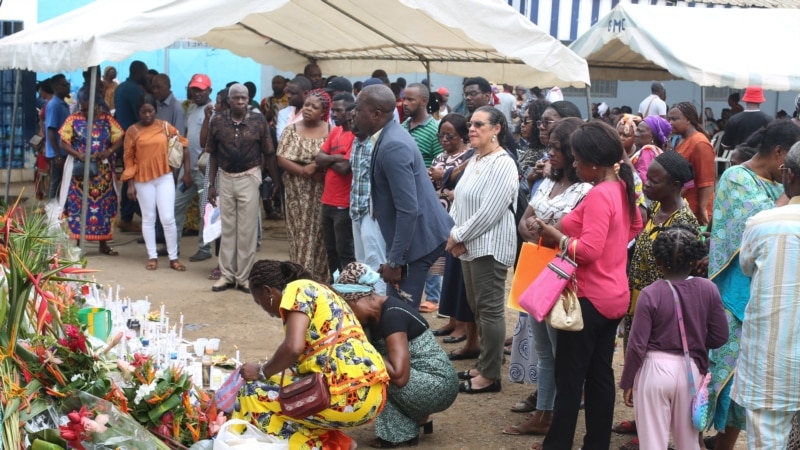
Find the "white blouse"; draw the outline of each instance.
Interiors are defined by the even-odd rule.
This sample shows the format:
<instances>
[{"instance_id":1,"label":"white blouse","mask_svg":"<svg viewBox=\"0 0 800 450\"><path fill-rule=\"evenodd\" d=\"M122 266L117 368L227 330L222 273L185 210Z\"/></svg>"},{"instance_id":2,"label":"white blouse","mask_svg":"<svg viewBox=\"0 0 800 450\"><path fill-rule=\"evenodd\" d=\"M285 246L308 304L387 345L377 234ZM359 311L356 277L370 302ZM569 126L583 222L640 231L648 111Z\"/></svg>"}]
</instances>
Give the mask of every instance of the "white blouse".
<instances>
[{"instance_id":1,"label":"white blouse","mask_svg":"<svg viewBox=\"0 0 800 450\"><path fill-rule=\"evenodd\" d=\"M459 259L471 261L479 257L491 255L500 263L509 266L514 262L516 246L516 227L512 208L516 206L516 202L519 186L519 178L516 165L511 157L504 150L480 159L475 155L469 161L455 189L454 200L450 213L456 223L450 234L456 242L463 242L468 252Z\"/></svg>"},{"instance_id":2,"label":"white blouse","mask_svg":"<svg viewBox=\"0 0 800 450\"><path fill-rule=\"evenodd\" d=\"M564 216L573 210L578 203L583 199L587 192L591 189L592 185L588 183L575 183L570 186L562 193L550 199L551 192L556 185L556 182L549 178L545 178L535 192L529 203L533 209L537 218L539 218L550 224L555 224Z\"/></svg>"}]
</instances>

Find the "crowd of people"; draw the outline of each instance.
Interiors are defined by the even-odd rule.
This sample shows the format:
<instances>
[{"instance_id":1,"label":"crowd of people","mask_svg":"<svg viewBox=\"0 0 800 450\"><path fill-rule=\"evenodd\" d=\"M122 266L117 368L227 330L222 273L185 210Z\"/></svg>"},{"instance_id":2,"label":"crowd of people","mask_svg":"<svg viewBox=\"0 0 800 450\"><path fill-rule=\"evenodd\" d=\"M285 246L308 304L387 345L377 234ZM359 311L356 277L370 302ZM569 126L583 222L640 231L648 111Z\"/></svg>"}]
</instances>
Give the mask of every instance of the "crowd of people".
<instances>
[{"instance_id":1,"label":"crowd of people","mask_svg":"<svg viewBox=\"0 0 800 450\"><path fill-rule=\"evenodd\" d=\"M325 77L314 63L290 81L278 75L272 81L273 95L257 102L253 83L229 83L211 103L212 81L202 73L191 77L184 106L174 99L167 74L153 74L139 61L131 63L129 79L116 86L114 68L106 68L99 91L79 90L77 110L71 114L65 101L70 84L59 74L48 81L55 95L42 109L51 198L59 198L73 238L79 235L84 173L91 177L86 239L99 241L102 254L118 255L108 244L115 223L121 230L134 230L133 213L139 210L148 258L145 269L156 270L162 253L173 270L182 271L179 243L193 198L199 197L199 245L190 262L211 258L211 244L202 238L204 204L219 208L218 266L211 275L213 292L236 288L252 295L258 305L284 322L286 337L266 364L245 363L236 414L289 441L292 448L352 447L343 429L376 420L374 448L418 444L421 431L432 432L431 414L447 409L458 394L502 392L502 379L536 384L538 389L512 406L514 412L531 413L502 432L545 436L531 448L572 449L580 409L585 406L584 450L609 448L612 432L639 434L621 449L666 448L670 439L680 449L700 448L701 438L690 421L691 387L710 373L711 419L718 433L702 443L708 448L733 449L740 430L746 430L749 448L786 448L791 420L800 406L796 380L800 350L792 341L799 292L791 249L798 248L796 198L800 191L800 126L796 119L773 119L758 109L765 100L760 86L747 87L741 99L731 97L731 115L718 122L686 101L667 106L664 86L656 81L636 111L596 103L588 120L554 88L547 94L517 86L495 87L483 77L464 78L462 103L450 108L448 90L423 83L390 82L382 69L356 85L342 77ZM513 338L506 338L506 282L510 269L526 271L518 259L523 241L565 252L576 262L577 295L583 320L582 331L560 331L521 312ZM277 397L288 368L291 381L321 371L330 387L331 407L303 420L283 415ZM286 220L290 261L255 261L263 217ZM733 151L732 167L718 174L711 140L717 134L723 148ZM612 424L617 384L636 419ZM185 146L181 168L171 168L166 155L173 135ZM611 365L618 335L623 337L624 369L618 384ZM422 314L438 312L450 321L433 331ZM86 149L87 109L95 103L92 146ZM451 360L476 360L468 370L455 372ZM440 345L464 342L463 347L446 353ZM511 355L510 373L503 373L504 354ZM86 151L92 155L89 169L82 165Z\"/></svg>"}]
</instances>

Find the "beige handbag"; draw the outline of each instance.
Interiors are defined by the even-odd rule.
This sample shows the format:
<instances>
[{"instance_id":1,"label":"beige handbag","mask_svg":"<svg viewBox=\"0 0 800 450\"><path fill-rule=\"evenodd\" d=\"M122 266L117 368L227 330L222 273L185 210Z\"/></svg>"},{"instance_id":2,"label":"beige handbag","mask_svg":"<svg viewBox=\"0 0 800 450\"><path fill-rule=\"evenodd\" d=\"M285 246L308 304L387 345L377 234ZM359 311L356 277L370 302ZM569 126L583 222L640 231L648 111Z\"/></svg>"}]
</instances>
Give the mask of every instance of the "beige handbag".
<instances>
[{"instance_id":1,"label":"beige handbag","mask_svg":"<svg viewBox=\"0 0 800 450\"><path fill-rule=\"evenodd\" d=\"M567 331L581 331L584 325L582 317L582 313L576 290L573 286L568 285L562 292L550 312L546 317L546 321L552 328Z\"/></svg>"},{"instance_id":2,"label":"beige handbag","mask_svg":"<svg viewBox=\"0 0 800 450\"><path fill-rule=\"evenodd\" d=\"M178 133L170 137L167 123L165 120L164 125L165 132L167 136L168 146L167 153L169 166L173 169L179 169L183 165L184 151L183 145L180 143Z\"/></svg>"}]
</instances>

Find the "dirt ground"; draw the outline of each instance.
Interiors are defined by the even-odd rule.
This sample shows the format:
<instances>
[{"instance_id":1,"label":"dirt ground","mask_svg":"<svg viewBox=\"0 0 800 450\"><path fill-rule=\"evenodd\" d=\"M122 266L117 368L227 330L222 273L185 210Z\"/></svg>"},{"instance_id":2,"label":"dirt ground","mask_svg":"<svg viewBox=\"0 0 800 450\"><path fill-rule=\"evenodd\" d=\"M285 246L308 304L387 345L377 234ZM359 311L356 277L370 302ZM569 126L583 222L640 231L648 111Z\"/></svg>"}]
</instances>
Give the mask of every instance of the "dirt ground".
<instances>
[{"instance_id":1,"label":"dirt ground","mask_svg":"<svg viewBox=\"0 0 800 450\"><path fill-rule=\"evenodd\" d=\"M95 275L98 282L115 288L120 285L120 295L135 300L148 297L155 310L163 303L173 322L183 313L185 322L184 339L191 340L202 337L221 339L220 352L233 357L237 345L244 362L270 357L283 337L280 321L270 317L256 306L250 295L234 290L217 293L211 291L212 282L206 278L217 263L216 258L200 262L189 262L188 258L197 250L197 236L184 236L181 241L181 258L188 270L182 273L170 270L167 257L159 258L159 270L147 271L144 267L147 259L144 245L135 243L139 235L116 231L112 245L120 254L114 257L99 254L97 243L87 243L88 267L101 270ZM516 384L504 380L502 393L473 395L461 394L447 411L434 415L434 434L421 436L419 449L529 449L532 442L542 437L503 435L501 431L506 425L517 424L524 415L510 412L509 407L533 391L533 386ZM288 246L283 222L263 221L263 241L256 259L287 259ZM368 425L348 431L361 448L369 448L366 443L374 437L373 426ZM619 390L615 413L615 421L633 418L633 411L622 403ZM513 333L518 313L508 310L506 317L508 336ZM424 314L433 329L445 325L445 319L437 318L435 314ZM628 440L630 436L613 434L610 448L615 449ZM579 448L585 428L580 414L574 448ZM620 376L622 356L619 350L615 355L615 373ZM456 370L467 369L475 361L455 361ZM12 185L12 197L22 186ZM443 344L447 351L459 346ZM508 357L504 369L508 371ZM33 191L27 186L26 194Z\"/></svg>"}]
</instances>

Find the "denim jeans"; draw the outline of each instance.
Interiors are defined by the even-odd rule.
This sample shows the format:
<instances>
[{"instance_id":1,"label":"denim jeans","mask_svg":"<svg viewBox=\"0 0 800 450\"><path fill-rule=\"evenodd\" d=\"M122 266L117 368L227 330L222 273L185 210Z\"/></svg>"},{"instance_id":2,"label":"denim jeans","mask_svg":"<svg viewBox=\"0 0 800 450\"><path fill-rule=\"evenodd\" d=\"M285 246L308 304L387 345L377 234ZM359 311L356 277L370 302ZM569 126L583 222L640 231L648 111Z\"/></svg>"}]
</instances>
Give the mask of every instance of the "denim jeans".
<instances>
[{"instance_id":1,"label":"denim jeans","mask_svg":"<svg viewBox=\"0 0 800 450\"><path fill-rule=\"evenodd\" d=\"M441 295L442 287L442 283L443 277L440 275L436 275L428 274L425 285L425 291L426 300L431 302L438 303Z\"/></svg>"},{"instance_id":2,"label":"denim jeans","mask_svg":"<svg viewBox=\"0 0 800 450\"><path fill-rule=\"evenodd\" d=\"M328 264L331 275L337 270L341 270L350 263L356 261L354 247L353 232L353 228L349 213L349 208L343 208L322 204L322 229L327 255Z\"/></svg>"},{"instance_id":3,"label":"denim jeans","mask_svg":"<svg viewBox=\"0 0 800 450\"><path fill-rule=\"evenodd\" d=\"M356 261L365 264L374 270L378 269L380 265L386 262L386 245L381 233L380 228L376 220L367 215L357 220L352 222L352 226L354 243L354 249ZM386 285L384 281L380 281L374 285L376 292L381 295L386 295Z\"/></svg>"},{"instance_id":4,"label":"denim jeans","mask_svg":"<svg viewBox=\"0 0 800 450\"><path fill-rule=\"evenodd\" d=\"M536 410L549 411L553 410L556 395L555 378L555 367L556 341L557 331L548 325L545 321L540 322L536 321L532 316L528 316L529 324L534 341L535 349L538 358L537 363L538 388Z\"/></svg>"}]
</instances>

